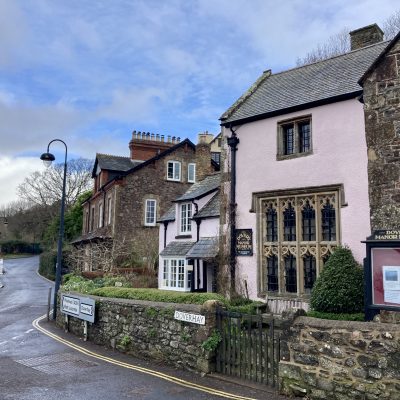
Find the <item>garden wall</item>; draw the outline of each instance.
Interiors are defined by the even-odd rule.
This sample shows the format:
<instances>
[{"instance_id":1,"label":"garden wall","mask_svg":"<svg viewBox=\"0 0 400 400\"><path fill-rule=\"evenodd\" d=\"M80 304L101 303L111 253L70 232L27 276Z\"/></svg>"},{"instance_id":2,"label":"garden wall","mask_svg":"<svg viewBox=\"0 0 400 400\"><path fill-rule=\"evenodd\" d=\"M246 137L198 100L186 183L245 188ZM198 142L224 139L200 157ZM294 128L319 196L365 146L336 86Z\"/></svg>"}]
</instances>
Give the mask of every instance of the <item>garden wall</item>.
<instances>
[{"instance_id":1,"label":"garden wall","mask_svg":"<svg viewBox=\"0 0 400 400\"><path fill-rule=\"evenodd\" d=\"M287 343L282 343L279 376L282 392L286 394L299 394L302 388L307 390L308 399L362 400L385 399L396 400L400 399L400 325L393 324L322 320L308 317L298 317L288 332Z\"/></svg>"},{"instance_id":2,"label":"garden wall","mask_svg":"<svg viewBox=\"0 0 400 400\"><path fill-rule=\"evenodd\" d=\"M88 340L101 345L118 349L136 356L142 356L167 363L174 366L195 371L208 373L214 370L213 354L204 350L202 345L214 330L216 325L215 314L216 303L212 300L206 302L203 306L193 305L151 302L147 301L103 298L95 296L86 296L96 300L96 314L95 323L88 323ZM197 314L205 315L205 325L179 321L174 319L174 310ZM69 316L69 331L79 336L83 336L83 321L74 317ZM60 327L64 327L65 314L57 312L57 323Z\"/></svg>"}]
</instances>

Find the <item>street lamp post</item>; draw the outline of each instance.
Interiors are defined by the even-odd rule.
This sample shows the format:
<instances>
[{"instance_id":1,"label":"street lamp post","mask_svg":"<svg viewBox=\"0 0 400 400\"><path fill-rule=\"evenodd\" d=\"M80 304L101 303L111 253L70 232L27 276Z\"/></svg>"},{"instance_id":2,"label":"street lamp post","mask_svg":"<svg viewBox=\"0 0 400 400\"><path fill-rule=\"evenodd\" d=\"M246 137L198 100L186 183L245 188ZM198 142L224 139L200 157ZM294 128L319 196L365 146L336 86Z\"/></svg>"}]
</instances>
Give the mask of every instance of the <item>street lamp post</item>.
<instances>
[{"instance_id":1,"label":"street lamp post","mask_svg":"<svg viewBox=\"0 0 400 400\"><path fill-rule=\"evenodd\" d=\"M40 158L48 168L55 159L54 155L49 152L49 148L52 143L56 141L63 143L65 147L65 153L64 170L63 179L62 194L60 212L60 222L58 240L57 255L56 272L55 287L54 291L53 314L53 319L56 320L57 310L57 296L58 292L61 282L62 258L62 247L64 232L64 216L65 204L66 182L67 160L67 145L63 140L55 139L50 141L47 148L47 152L42 154Z\"/></svg>"}]
</instances>

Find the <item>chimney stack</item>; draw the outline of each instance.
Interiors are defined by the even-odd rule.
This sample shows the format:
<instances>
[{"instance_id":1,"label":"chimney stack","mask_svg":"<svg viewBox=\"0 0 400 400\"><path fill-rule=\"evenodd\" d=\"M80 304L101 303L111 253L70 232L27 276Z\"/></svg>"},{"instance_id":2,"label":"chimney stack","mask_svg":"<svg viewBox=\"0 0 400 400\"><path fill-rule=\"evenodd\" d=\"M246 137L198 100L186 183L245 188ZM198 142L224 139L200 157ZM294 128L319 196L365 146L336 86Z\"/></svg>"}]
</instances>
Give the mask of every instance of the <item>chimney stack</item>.
<instances>
[{"instance_id":1,"label":"chimney stack","mask_svg":"<svg viewBox=\"0 0 400 400\"><path fill-rule=\"evenodd\" d=\"M382 42L383 40L384 33L377 24L373 24L350 32L351 50L355 50L377 43Z\"/></svg>"},{"instance_id":2,"label":"chimney stack","mask_svg":"<svg viewBox=\"0 0 400 400\"><path fill-rule=\"evenodd\" d=\"M161 135L148 132L133 131L131 141L129 142L130 156L131 160L138 160L145 161L157 155L171 147L175 144L175 141L168 140L168 142L164 141L164 135Z\"/></svg>"},{"instance_id":3,"label":"chimney stack","mask_svg":"<svg viewBox=\"0 0 400 400\"><path fill-rule=\"evenodd\" d=\"M198 134L198 143L196 146L195 160L196 162L196 180L197 182L202 180L208 175L214 172L211 162L211 147L210 143L213 138L213 134L209 134L206 130L206 132Z\"/></svg>"}]
</instances>

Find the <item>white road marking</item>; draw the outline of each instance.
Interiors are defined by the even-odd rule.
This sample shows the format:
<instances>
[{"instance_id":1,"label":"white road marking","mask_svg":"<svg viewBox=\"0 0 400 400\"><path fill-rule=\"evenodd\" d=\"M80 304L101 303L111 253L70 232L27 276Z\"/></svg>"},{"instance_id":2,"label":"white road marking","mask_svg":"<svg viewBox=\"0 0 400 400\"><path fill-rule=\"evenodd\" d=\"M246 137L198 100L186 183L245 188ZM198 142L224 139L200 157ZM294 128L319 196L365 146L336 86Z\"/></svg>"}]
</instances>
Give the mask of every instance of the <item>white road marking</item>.
<instances>
[{"instance_id":1,"label":"white road marking","mask_svg":"<svg viewBox=\"0 0 400 400\"><path fill-rule=\"evenodd\" d=\"M28 330L24 333L29 333L33 331L34 331L34 329L30 329Z\"/></svg>"},{"instance_id":2,"label":"white road marking","mask_svg":"<svg viewBox=\"0 0 400 400\"><path fill-rule=\"evenodd\" d=\"M9 341L2 341L4 342L0 342L0 346L7 343Z\"/></svg>"},{"instance_id":3,"label":"white road marking","mask_svg":"<svg viewBox=\"0 0 400 400\"><path fill-rule=\"evenodd\" d=\"M19 335L17 336L12 337L12 340L16 340L16 339L24 337L21 335Z\"/></svg>"}]
</instances>

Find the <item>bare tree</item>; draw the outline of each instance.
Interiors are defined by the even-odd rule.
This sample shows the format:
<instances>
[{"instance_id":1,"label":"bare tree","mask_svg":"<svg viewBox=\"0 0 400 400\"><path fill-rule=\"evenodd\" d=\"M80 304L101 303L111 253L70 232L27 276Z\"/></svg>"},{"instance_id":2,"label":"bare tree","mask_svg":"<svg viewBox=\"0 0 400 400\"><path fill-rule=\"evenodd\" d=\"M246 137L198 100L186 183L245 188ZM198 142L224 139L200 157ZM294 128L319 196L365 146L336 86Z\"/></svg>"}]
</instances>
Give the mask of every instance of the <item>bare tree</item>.
<instances>
[{"instance_id":1,"label":"bare tree","mask_svg":"<svg viewBox=\"0 0 400 400\"><path fill-rule=\"evenodd\" d=\"M43 206L50 206L59 201L61 197L64 167L62 163L50 167L46 170L42 172L36 171L31 174L18 186L17 191L20 198L31 204ZM66 184L66 205L68 206L75 203L79 195L90 188L91 184L91 170L93 163L91 160L81 158L68 161Z\"/></svg>"},{"instance_id":2,"label":"bare tree","mask_svg":"<svg viewBox=\"0 0 400 400\"><path fill-rule=\"evenodd\" d=\"M327 42L322 44L318 44L316 48L308 53L302 58L299 57L296 62L297 66L301 66L325 59L348 52L350 50L349 29L345 27L340 32L333 35L328 38Z\"/></svg>"},{"instance_id":3,"label":"bare tree","mask_svg":"<svg viewBox=\"0 0 400 400\"><path fill-rule=\"evenodd\" d=\"M339 32L329 37L325 43L318 44L316 48L307 53L304 57L298 57L296 63L297 67L319 61L345 53L350 51L350 43L349 28L345 27ZM385 35L385 39L390 40L400 31L400 10L398 10L389 17L382 24Z\"/></svg>"},{"instance_id":4,"label":"bare tree","mask_svg":"<svg viewBox=\"0 0 400 400\"><path fill-rule=\"evenodd\" d=\"M400 30L400 9L397 11L384 21L383 26L383 30L385 34L385 38L389 40L394 38L396 35Z\"/></svg>"}]
</instances>

